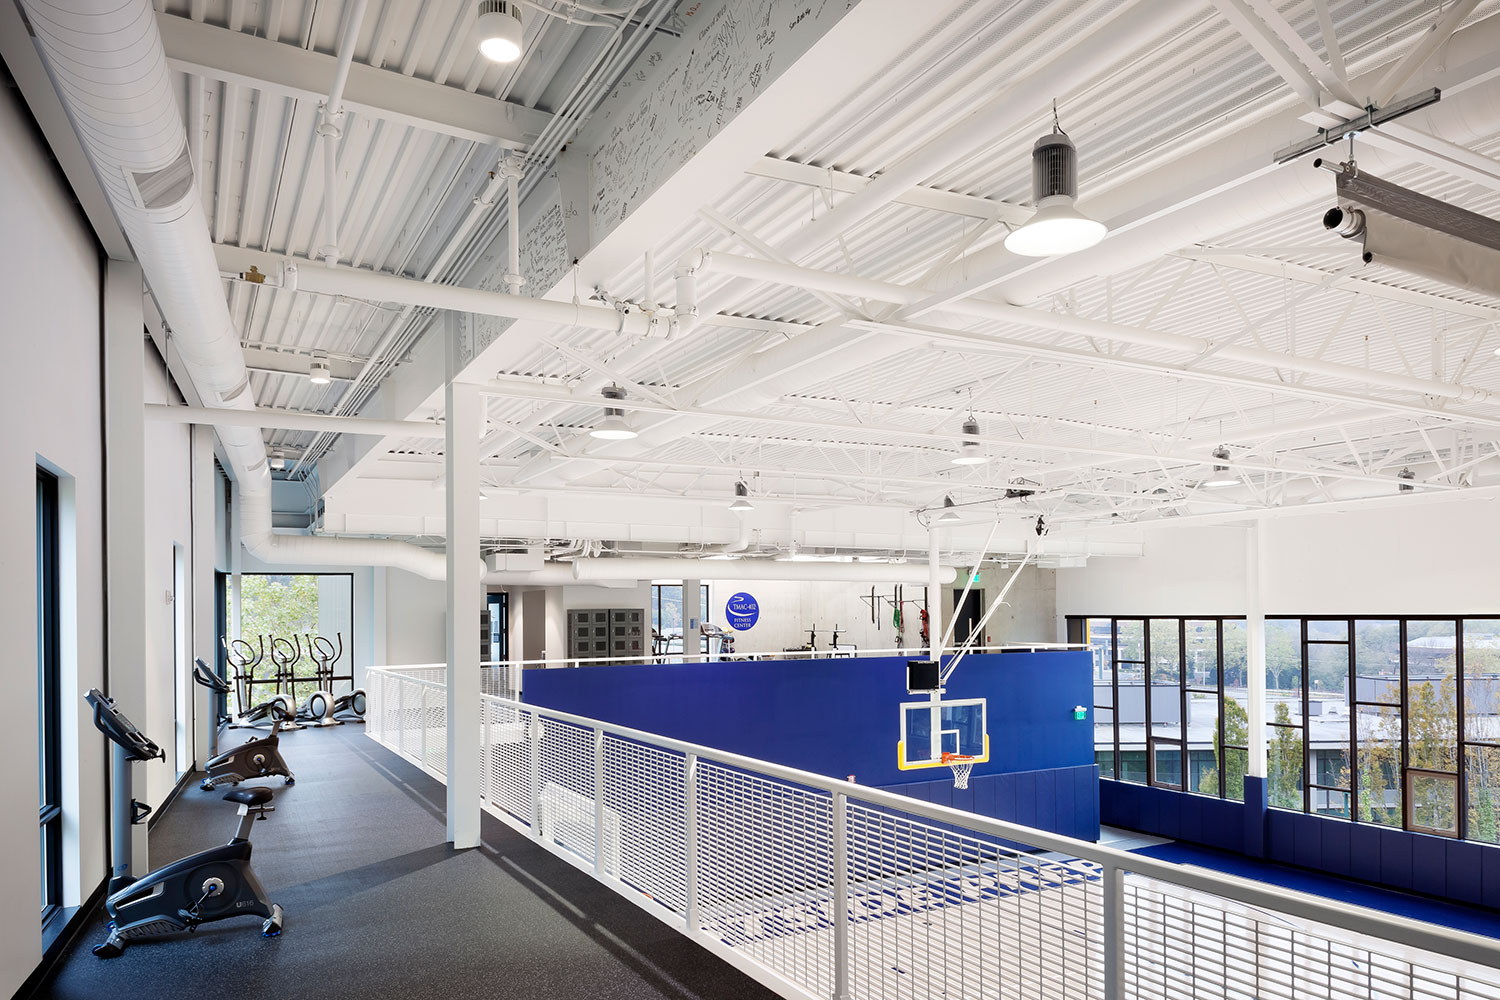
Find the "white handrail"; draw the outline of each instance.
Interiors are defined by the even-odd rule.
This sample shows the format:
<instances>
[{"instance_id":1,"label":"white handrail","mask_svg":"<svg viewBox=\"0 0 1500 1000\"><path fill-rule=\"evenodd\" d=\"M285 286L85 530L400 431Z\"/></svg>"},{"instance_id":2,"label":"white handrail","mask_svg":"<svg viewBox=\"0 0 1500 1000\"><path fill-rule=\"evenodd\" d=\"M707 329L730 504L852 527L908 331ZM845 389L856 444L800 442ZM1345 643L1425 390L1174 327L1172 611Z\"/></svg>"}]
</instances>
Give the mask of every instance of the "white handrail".
<instances>
[{"instance_id":1,"label":"white handrail","mask_svg":"<svg viewBox=\"0 0 1500 1000\"><path fill-rule=\"evenodd\" d=\"M1483 969L1445 970L1500 992L1500 941L1373 910L1343 906L1323 898L1209 870L1183 866L692 743L486 694L477 702L485 707L486 733L492 716L518 720L512 726L530 726L529 750L514 751L529 756L534 775L541 753L540 728L524 720L545 720L594 734L589 749L570 749L561 757L566 765L591 774L604 769L604 737L615 737L617 744L644 747L682 757L684 775L693 775L701 762L712 762L739 773L827 795L830 802L866 806L959 829L961 836L977 835L1057 853L1078 862L1035 861L1053 871L1067 871L1096 882L1101 875L1086 866L1095 865L1102 870L1102 947L1125 949L1127 936L1115 922L1126 918L1119 873L1126 872L1177 888L1186 895L1171 898L1173 904L1191 905L1193 893L1291 917L1378 940L1352 946L1366 949L1370 955L1387 957L1411 950L1439 955ZM372 668L375 726L369 734L396 750L405 730L393 741L383 733L379 700L387 696L382 679L429 689L443 684L404 675L401 668ZM597 876L628 896L629 892L606 869L604 799L588 801L588 825L595 827L594 858L590 860ZM1125 959L1113 952L1103 955L1107 997L1117 997ZM1162 903L1137 886L1132 920L1151 919L1137 911ZM540 779L535 778L530 833L538 837L541 803ZM837 811L835 838L847 836L840 825L849 822L848 810ZM497 815L522 829L526 824L501 811ZM547 766L559 767L555 748ZM835 894L848 888L834 879ZM586 787L605 788L600 778ZM1462 997L1492 995L1460 991ZM841 981L847 982L848 969L840 969ZM425 748L430 742L425 736L416 742ZM518 738L503 742L526 747ZM737 953L732 959L738 964L745 956ZM860 848L875 851L867 841ZM1138 936L1147 932L1132 925ZM417 761L435 770L426 759Z\"/></svg>"}]
</instances>

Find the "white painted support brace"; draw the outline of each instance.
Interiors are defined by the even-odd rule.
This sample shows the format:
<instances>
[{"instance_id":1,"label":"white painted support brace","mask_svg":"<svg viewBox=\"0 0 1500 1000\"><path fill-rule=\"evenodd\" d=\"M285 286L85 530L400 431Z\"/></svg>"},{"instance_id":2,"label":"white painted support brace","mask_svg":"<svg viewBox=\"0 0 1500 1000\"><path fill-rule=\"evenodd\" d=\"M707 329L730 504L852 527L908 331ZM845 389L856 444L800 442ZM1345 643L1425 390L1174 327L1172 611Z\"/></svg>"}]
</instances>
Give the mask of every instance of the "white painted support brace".
<instances>
[{"instance_id":1,"label":"white painted support brace","mask_svg":"<svg viewBox=\"0 0 1500 1000\"><path fill-rule=\"evenodd\" d=\"M1265 547L1263 522L1257 520L1247 529L1246 546L1245 600L1246 604L1246 664L1248 684L1248 753L1247 776L1265 778L1267 769L1266 728L1266 692L1265 621L1262 578Z\"/></svg>"},{"instance_id":2,"label":"white painted support brace","mask_svg":"<svg viewBox=\"0 0 1500 1000\"><path fill-rule=\"evenodd\" d=\"M688 753L684 755L684 839L685 861L684 865L685 917L685 928L690 937L699 929L697 855L697 778L698 758L696 754Z\"/></svg>"},{"instance_id":3,"label":"white painted support brace","mask_svg":"<svg viewBox=\"0 0 1500 1000\"><path fill-rule=\"evenodd\" d=\"M480 658L478 626L480 620L483 564L479 556L479 479L478 444L483 428L483 408L476 385L453 381L453 375L461 368L458 322L451 316L447 325L446 437L445 441L447 561L446 586L447 626L447 837L455 848L478 847L480 836L480 800L478 784L480 753L478 702L480 691Z\"/></svg>"},{"instance_id":4,"label":"white painted support brace","mask_svg":"<svg viewBox=\"0 0 1500 1000\"><path fill-rule=\"evenodd\" d=\"M847 1000L850 996L850 982L849 901L848 801L845 793L835 793L832 797L832 899L831 911L834 934L834 979L833 1000Z\"/></svg>"},{"instance_id":5,"label":"white painted support brace","mask_svg":"<svg viewBox=\"0 0 1500 1000\"><path fill-rule=\"evenodd\" d=\"M943 627L943 587L946 582L943 577L939 554L939 528L935 522L928 527L929 552L928 563L929 574L927 586L928 591L927 598L929 618L929 657L941 667L941 657L944 632Z\"/></svg>"},{"instance_id":6,"label":"white painted support brace","mask_svg":"<svg viewBox=\"0 0 1500 1000\"><path fill-rule=\"evenodd\" d=\"M594 851L593 866L594 876L602 880L610 874L607 869L605 842L605 808L604 804L605 762L605 735L602 729L594 728L593 733L594 769Z\"/></svg>"},{"instance_id":7,"label":"white painted support brace","mask_svg":"<svg viewBox=\"0 0 1500 1000\"><path fill-rule=\"evenodd\" d=\"M329 431L337 433L441 439L445 436L444 425L436 422L389 420L310 413L300 413L264 408L248 410L234 410L160 404L144 404L145 417L148 421L182 424L197 424L312 431Z\"/></svg>"}]
</instances>

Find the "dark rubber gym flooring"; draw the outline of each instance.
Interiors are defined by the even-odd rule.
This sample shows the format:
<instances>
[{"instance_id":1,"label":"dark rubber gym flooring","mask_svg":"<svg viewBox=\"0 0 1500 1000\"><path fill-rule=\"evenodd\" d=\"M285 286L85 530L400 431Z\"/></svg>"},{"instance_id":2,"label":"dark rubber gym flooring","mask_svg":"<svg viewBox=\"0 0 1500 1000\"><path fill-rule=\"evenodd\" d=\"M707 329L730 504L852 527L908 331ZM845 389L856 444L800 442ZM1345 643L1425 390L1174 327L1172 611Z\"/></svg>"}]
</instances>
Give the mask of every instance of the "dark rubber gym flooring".
<instances>
[{"instance_id":1,"label":"dark rubber gym flooring","mask_svg":"<svg viewBox=\"0 0 1500 1000\"><path fill-rule=\"evenodd\" d=\"M671 1000L769 998L775 995L603 886L487 815L483 820L481 848L456 853L444 844L443 786L363 735L362 725L284 734L281 747L298 780L286 789L279 778L254 782L275 788L277 810L255 827L253 865L272 900L285 908L286 930L278 939L261 938L258 917L204 924L195 934L131 943L121 957L103 962L88 952L105 934L102 914L83 933L39 995L72 1000L119 998L399 998L405 1000L481 998ZM236 824L233 805L192 785L170 808L150 835L153 866L228 840Z\"/></svg>"}]
</instances>

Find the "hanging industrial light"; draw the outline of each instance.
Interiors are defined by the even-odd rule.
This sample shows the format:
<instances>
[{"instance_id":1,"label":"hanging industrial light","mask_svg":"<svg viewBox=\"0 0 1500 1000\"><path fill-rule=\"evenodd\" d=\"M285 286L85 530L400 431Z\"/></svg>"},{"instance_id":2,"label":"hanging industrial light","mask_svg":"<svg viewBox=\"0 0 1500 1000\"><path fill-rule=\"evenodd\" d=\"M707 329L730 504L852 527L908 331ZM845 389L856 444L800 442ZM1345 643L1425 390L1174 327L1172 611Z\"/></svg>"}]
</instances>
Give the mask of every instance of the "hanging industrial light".
<instances>
[{"instance_id":1,"label":"hanging industrial light","mask_svg":"<svg viewBox=\"0 0 1500 1000\"><path fill-rule=\"evenodd\" d=\"M748 499L748 487L742 480L735 484L734 491L735 497L727 509L736 512L746 512L755 509Z\"/></svg>"},{"instance_id":2,"label":"hanging industrial light","mask_svg":"<svg viewBox=\"0 0 1500 1000\"><path fill-rule=\"evenodd\" d=\"M1398 487L1398 492L1407 492L1412 491L1416 488L1413 483L1415 476L1414 472L1408 467L1404 467L1397 473L1397 477L1401 482Z\"/></svg>"},{"instance_id":3,"label":"hanging industrial light","mask_svg":"<svg viewBox=\"0 0 1500 1000\"><path fill-rule=\"evenodd\" d=\"M477 8L477 34L479 51L486 58L497 63L509 63L517 61L522 53L523 37L523 26L520 4L510 0L479 0Z\"/></svg>"},{"instance_id":4,"label":"hanging industrial light","mask_svg":"<svg viewBox=\"0 0 1500 1000\"><path fill-rule=\"evenodd\" d=\"M943 509L936 519L936 523L951 523L960 520L959 516L955 509L956 505L951 496L944 496L942 505Z\"/></svg>"},{"instance_id":5,"label":"hanging industrial light","mask_svg":"<svg viewBox=\"0 0 1500 1000\"><path fill-rule=\"evenodd\" d=\"M328 385L332 380L331 368L322 352L315 352L309 366L309 382L314 385Z\"/></svg>"},{"instance_id":6,"label":"hanging industrial light","mask_svg":"<svg viewBox=\"0 0 1500 1000\"><path fill-rule=\"evenodd\" d=\"M1225 464L1215 464L1210 478L1204 481L1201 485L1208 488L1218 488L1231 486L1239 484L1239 478ZM1227 462L1230 456L1226 447L1221 445L1212 452L1213 457L1221 462Z\"/></svg>"},{"instance_id":7,"label":"hanging industrial light","mask_svg":"<svg viewBox=\"0 0 1500 1000\"><path fill-rule=\"evenodd\" d=\"M278 472L286 470L286 459L284 453L278 450L270 452L268 461L270 470Z\"/></svg>"},{"instance_id":8,"label":"hanging industrial light","mask_svg":"<svg viewBox=\"0 0 1500 1000\"><path fill-rule=\"evenodd\" d=\"M953 465L976 465L985 463L988 459L983 450L982 444L979 438L980 427L971 413L963 424L958 453L950 460Z\"/></svg>"},{"instance_id":9,"label":"hanging industrial light","mask_svg":"<svg viewBox=\"0 0 1500 1000\"><path fill-rule=\"evenodd\" d=\"M622 409L606 405L604 419L589 432L592 437L604 440L629 440L638 436L638 432L631 427L626 420ZM616 401L625 399L625 392L621 387L612 385L604 388L601 395L608 401Z\"/></svg>"},{"instance_id":10,"label":"hanging industrial light","mask_svg":"<svg viewBox=\"0 0 1500 1000\"><path fill-rule=\"evenodd\" d=\"M1008 235L1004 242L1006 249L1018 255L1034 257L1054 256L1083 250L1100 242L1107 233L1107 226L1078 211L1074 204L1077 196L1077 153L1074 145L1058 124L1054 105L1054 131L1037 140L1033 148L1033 200L1036 210L1031 219Z\"/></svg>"}]
</instances>

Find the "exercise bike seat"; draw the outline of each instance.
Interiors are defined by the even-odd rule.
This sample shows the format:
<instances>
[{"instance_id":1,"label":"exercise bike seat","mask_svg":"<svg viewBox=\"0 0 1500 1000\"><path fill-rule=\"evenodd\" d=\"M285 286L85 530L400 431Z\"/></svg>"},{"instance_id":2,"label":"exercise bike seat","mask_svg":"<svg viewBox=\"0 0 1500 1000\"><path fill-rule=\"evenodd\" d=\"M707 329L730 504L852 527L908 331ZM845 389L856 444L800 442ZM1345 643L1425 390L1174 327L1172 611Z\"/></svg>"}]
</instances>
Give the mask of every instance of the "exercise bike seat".
<instances>
[{"instance_id":1,"label":"exercise bike seat","mask_svg":"<svg viewBox=\"0 0 1500 1000\"><path fill-rule=\"evenodd\" d=\"M271 801L273 797L273 790L267 787L253 787L232 790L223 796L224 800L250 806L258 806L263 805Z\"/></svg>"}]
</instances>

